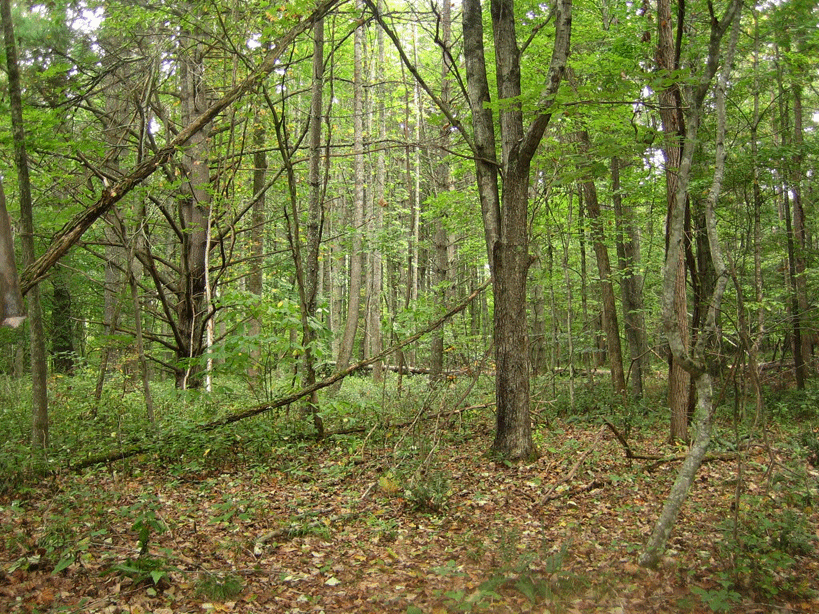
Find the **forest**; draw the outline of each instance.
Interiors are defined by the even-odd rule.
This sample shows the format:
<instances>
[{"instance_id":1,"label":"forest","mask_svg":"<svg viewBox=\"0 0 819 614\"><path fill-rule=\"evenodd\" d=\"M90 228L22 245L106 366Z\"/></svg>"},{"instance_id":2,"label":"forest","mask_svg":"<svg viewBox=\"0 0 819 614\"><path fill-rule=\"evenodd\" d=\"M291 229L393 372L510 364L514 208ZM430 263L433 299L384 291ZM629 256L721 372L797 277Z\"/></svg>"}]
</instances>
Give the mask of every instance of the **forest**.
<instances>
[{"instance_id":1,"label":"forest","mask_svg":"<svg viewBox=\"0 0 819 614\"><path fill-rule=\"evenodd\" d=\"M816 199L819 144L819 5L809 0L626 0L181 0L0 0L0 348L0 611L12 613L375 612L692 613L819 612L819 336Z\"/></svg>"}]
</instances>

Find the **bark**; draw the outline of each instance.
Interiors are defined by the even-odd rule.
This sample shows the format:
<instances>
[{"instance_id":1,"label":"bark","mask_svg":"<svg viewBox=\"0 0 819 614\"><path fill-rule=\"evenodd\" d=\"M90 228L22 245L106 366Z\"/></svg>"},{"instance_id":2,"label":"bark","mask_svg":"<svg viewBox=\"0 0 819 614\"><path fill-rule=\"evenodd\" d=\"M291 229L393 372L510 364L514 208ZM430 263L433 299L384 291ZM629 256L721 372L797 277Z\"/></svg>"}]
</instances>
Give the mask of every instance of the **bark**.
<instances>
[{"instance_id":1,"label":"bark","mask_svg":"<svg viewBox=\"0 0 819 614\"><path fill-rule=\"evenodd\" d=\"M254 119L253 136L254 151L253 158L253 173L252 177L254 199L251 212L250 245L250 258L249 273L247 279L247 290L261 299L263 291L264 279L265 222L266 214L266 193L265 186L268 165L266 151L266 131L258 110ZM258 387L259 370L256 366L261 358L261 351L257 343L250 350L251 365L248 369L248 377L251 387ZM258 337L261 332L261 322L257 317L251 316L248 324L250 337Z\"/></svg>"},{"instance_id":2,"label":"bark","mask_svg":"<svg viewBox=\"0 0 819 614\"><path fill-rule=\"evenodd\" d=\"M741 0L733 0L722 19L712 19L706 65L696 85L689 94L690 101L685 142L681 159L679 181L669 234L669 249L665 261L663 295L663 323L670 347L674 355L694 379L698 401L694 422L696 434L686 459L683 463L639 561L642 566L655 567L659 562L680 510L709 446L713 411L712 388L713 354L718 356L719 334L717 323L728 278L717 230L715 209L722 185L725 167L725 133L726 121L725 100L727 85L739 32ZM674 307L674 293L677 264L684 239L683 230L684 206L700 121L704 113L703 102L717 69L722 38L731 23L733 28L716 92L717 130L714 174L706 205L705 219L710 251L716 276L716 280L704 326L698 337L693 353L689 354L682 339Z\"/></svg>"},{"instance_id":3,"label":"bark","mask_svg":"<svg viewBox=\"0 0 819 614\"><path fill-rule=\"evenodd\" d=\"M363 263L362 229L364 222L365 193L364 144L363 126L364 100L363 66L364 44L364 27L359 25L354 34L354 99L353 104L354 126L354 184L352 232L352 243L349 259L349 291L345 326L339 349L337 364L343 370L351 361L359 318Z\"/></svg>"},{"instance_id":4,"label":"bark","mask_svg":"<svg viewBox=\"0 0 819 614\"><path fill-rule=\"evenodd\" d=\"M498 175L499 165L496 155L497 148L489 84L487 74L484 45L483 18L480 0L465 0L463 4L462 23L465 68L467 80L468 100L470 106L475 147L474 155L477 185L481 208L486 247L490 270L494 270L494 247L500 232L500 194L498 186Z\"/></svg>"},{"instance_id":5,"label":"bark","mask_svg":"<svg viewBox=\"0 0 819 614\"><path fill-rule=\"evenodd\" d=\"M384 221L384 210L387 205L386 196L386 154L385 150L387 135L386 122L385 51L383 30L379 27L376 31L375 91L375 119L377 126L379 146L376 156L373 197L370 201L372 205L372 212L370 216L370 236L367 301L367 322L368 356L379 354L383 348L383 339L381 327L383 289L383 259L381 245L382 241L381 237ZM381 382L383 378L383 363L377 362L373 364L372 376L373 382ZM383 8L383 0L379 0L379 7Z\"/></svg>"},{"instance_id":6,"label":"bark","mask_svg":"<svg viewBox=\"0 0 819 614\"><path fill-rule=\"evenodd\" d=\"M793 102L793 140L794 154L792 159L790 184L793 195L793 232L795 244L795 252L794 263L796 300L800 324L804 323L809 312L806 272L806 256L808 245L805 216L802 193L803 163L803 149L804 143L803 128L802 87L798 75L793 80L790 89ZM802 326L799 348L801 356L800 365L802 372L800 378L803 384L808 374L807 363L812 353L813 337L808 326Z\"/></svg>"},{"instance_id":7,"label":"bark","mask_svg":"<svg viewBox=\"0 0 819 614\"><path fill-rule=\"evenodd\" d=\"M663 152L666 166L666 182L667 206L666 227L670 228L678 188L685 124L681 88L675 79L669 86L659 90L658 95L664 138ZM679 66L679 56L683 25L684 3L679 3L675 42L670 0L657 0L658 38L656 61L658 72L670 76ZM671 351L669 358L668 387L668 399L671 416L670 437L671 441L688 441L688 405L690 382L690 376ZM684 251L680 251L676 265L674 293L674 307L677 320L677 327L685 344L686 354L689 347L689 332L686 295L686 267ZM666 244L667 253L670 236L667 229Z\"/></svg>"},{"instance_id":8,"label":"bark","mask_svg":"<svg viewBox=\"0 0 819 614\"><path fill-rule=\"evenodd\" d=\"M621 343L614 290L611 278L611 267L598 198L595 184L592 178L584 178L582 186L586 208L590 222L590 228L600 281L603 312L603 326L606 336L608 355L614 391L627 404L626 384L623 366ZM581 149L587 154L590 147L590 140L588 134L584 131L580 132Z\"/></svg>"},{"instance_id":9,"label":"bark","mask_svg":"<svg viewBox=\"0 0 819 614\"><path fill-rule=\"evenodd\" d=\"M209 144L211 125L207 122L196 134L192 135L182 155L181 168L184 179L183 191L178 203L178 214L182 237L181 262L176 311L179 336L182 342L175 353L179 365L175 370L177 389L198 388L202 382L202 367L195 361L203 355L204 347L203 340L208 311L206 296L206 270L210 208ZM204 45L200 43L194 45L181 56L179 66L181 89L182 120L184 124L189 124L207 109L207 87L205 82ZM188 33L182 40L183 45L194 38L194 34Z\"/></svg>"},{"instance_id":10,"label":"bark","mask_svg":"<svg viewBox=\"0 0 819 614\"><path fill-rule=\"evenodd\" d=\"M549 68L538 106L538 113L525 131L521 106L520 57L516 36L513 0L493 0L490 8L493 30L498 98L502 108L499 112L504 186L502 197L499 233L492 250L493 273L495 298L494 339L496 363L496 432L492 450L497 456L515 459L529 458L537 453L531 435L531 422L529 412L529 369L527 309L527 276L531 260L528 248L528 211L530 168L532 158L551 119L551 104L563 78L570 45L571 19L571 0L564 0L557 5L555 42Z\"/></svg>"},{"instance_id":11,"label":"bark","mask_svg":"<svg viewBox=\"0 0 819 614\"><path fill-rule=\"evenodd\" d=\"M621 299L624 323L624 329L629 348L630 366L628 379L632 398L639 399L643 394L644 367L646 360L647 348L642 296L643 279L639 271L640 263L639 238L632 209L623 205L619 178L620 160L615 156L611 161L612 179L613 207L615 216L618 263L621 274Z\"/></svg>"},{"instance_id":12,"label":"bark","mask_svg":"<svg viewBox=\"0 0 819 614\"><path fill-rule=\"evenodd\" d=\"M433 274L432 279L433 291L437 296L437 302L441 305L446 304L447 290L450 276L448 251L449 239L444 220L446 213L441 211L433 221ZM440 29L440 44L442 51L441 74L441 100L447 107L451 104L450 67L451 5L450 0L443 0L439 23ZM435 173L436 187L439 194L448 192L451 188L451 176L447 150L449 143L449 125L445 124L440 134L441 148ZM442 326L433 333L431 343L430 383L434 385L443 379L444 331Z\"/></svg>"},{"instance_id":13,"label":"bark","mask_svg":"<svg viewBox=\"0 0 819 614\"><path fill-rule=\"evenodd\" d=\"M0 19L2 20L6 57L14 155L18 178L20 205L23 264L28 267L35 261L33 213L25 128L23 118L20 75L14 29L11 12L10 0L0 0ZM29 287L28 311L32 384L32 448L45 449L49 447L49 426L47 384L47 360L39 284Z\"/></svg>"},{"instance_id":14,"label":"bark","mask_svg":"<svg viewBox=\"0 0 819 614\"><path fill-rule=\"evenodd\" d=\"M316 337L313 326L317 315L317 307L319 284L319 258L324 222L324 183L322 179L322 154L321 147L323 111L324 65L324 19L317 21L313 29L313 52L309 136L309 204L306 234L306 251L304 267L304 300L303 311L306 315L307 323L303 327L303 345L305 349L303 360L305 386L311 386L316 380L315 361L313 347ZM323 422L319 412L318 395L314 394L307 400L317 434L322 437L324 430Z\"/></svg>"},{"instance_id":15,"label":"bark","mask_svg":"<svg viewBox=\"0 0 819 614\"><path fill-rule=\"evenodd\" d=\"M52 368L53 372L65 375L73 374L75 366L75 348L74 344L71 293L64 272L60 271L52 277L53 292L52 299L52 313L51 342Z\"/></svg>"},{"instance_id":16,"label":"bark","mask_svg":"<svg viewBox=\"0 0 819 614\"><path fill-rule=\"evenodd\" d=\"M15 254L11 224L6 207L6 202L2 179L0 177L0 326L7 326L15 329L21 325L25 318L25 308L20 290L19 281L15 259Z\"/></svg>"},{"instance_id":17,"label":"bark","mask_svg":"<svg viewBox=\"0 0 819 614\"><path fill-rule=\"evenodd\" d=\"M144 401L146 409L146 416L150 424L155 424L154 405L151 390L148 363L145 351L142 323L142 304L139 297L137 275L134 269L138 264L133 253L142 239L142 224L136 224L137 233L132 239L132 248L131 257L129 257L128 280L134 312L135 340ZM144 209L141 213L144 218Z\"/></svg>"}]
</instances>

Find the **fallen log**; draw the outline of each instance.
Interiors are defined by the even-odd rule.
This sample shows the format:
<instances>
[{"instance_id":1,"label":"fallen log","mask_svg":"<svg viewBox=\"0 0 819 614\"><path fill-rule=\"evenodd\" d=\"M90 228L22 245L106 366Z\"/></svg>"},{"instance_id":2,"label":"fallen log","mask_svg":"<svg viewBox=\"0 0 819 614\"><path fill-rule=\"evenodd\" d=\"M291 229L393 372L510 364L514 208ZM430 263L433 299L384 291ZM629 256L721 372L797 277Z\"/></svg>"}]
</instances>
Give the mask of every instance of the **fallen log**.
<instances>
[{"instance_id":1,"label":"fallen log","mask_svg":"<svg viewBox=\"0 0 819 614\"><path fill-rule=\"evenodd\" d=\"M442 317L400 342L369 358L356 363L343 370L302 389L273 401L250 408L201 425L196 430L206 432L291 404L317 391L330 386L361 369L378 361L415 342L425 335L441 326L445 322L463 310L491 284L491 277L458 304L445 313ZM73 469L79 470L95 465L124 459L148 452L155 448L155 444L135 445L134 446L84 459L69 466Z\"/></svg>"}]
</instances>

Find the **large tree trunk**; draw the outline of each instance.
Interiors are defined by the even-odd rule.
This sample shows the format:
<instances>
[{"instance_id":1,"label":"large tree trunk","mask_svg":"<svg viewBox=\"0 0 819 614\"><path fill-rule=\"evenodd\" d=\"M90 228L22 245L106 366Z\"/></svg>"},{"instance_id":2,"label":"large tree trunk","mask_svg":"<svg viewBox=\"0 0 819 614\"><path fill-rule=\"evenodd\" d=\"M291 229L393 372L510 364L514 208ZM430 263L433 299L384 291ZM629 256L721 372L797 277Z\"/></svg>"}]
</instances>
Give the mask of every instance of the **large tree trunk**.
<instances>
[{"instance_id":1,"label":"large tree trunk","mask_svg":"<svg viewBox=\"0 0 819 614\"><path fill-rule=\"evenodd\" d=\"M659 90L658 94L664 137L663 151L666 168L666 189L668 208L666 224L669 228L679 182L679 174L685 129L681 91L677 80L672 79L670 85ZM668 400L671 416L670 440L675 441L688 441L688 412L690 375L682 366L672 352L669 357L668 388ZM657 0L658 38L656 62L660 74L671 75L679 66L679 47L675 42L670 0ZM689 331L686 295L686 273L685 252L681 249L675 271L675 283L674 306L677 322L687 353L689 345ZM682 37L684 4L680 4L677 22L677 36ZM670 239L667 232L666 241L666 251ZM688 206L686 198L684 206Z\"/></svg>"},{"instance_id":2,"label":"large tree trunk","mask_svg":"<svg viewBox=\"0 0 819 614\"><path fill-rule=\"evenodd\" d=\"M15 160L17 168L21 218L21 237L24 266L31 266L35 261L33 212L25 131L23 119L20 76L14 30L11 12L10 0L0 0L0 16L2 20L8 76L8 86ZM33 449L44 449L49 447L49 426L47 384L47 361L39 285L33 284L28 295L28 311L32 381L32 436L31 441Z\"/></svg>"},{"instance_id":3,"label":"large tree trunk","mask_svg":"<svg viewBox=\"0 0 819 614\"><path fill-rule=\"evenodd\" d=\"M569 51L571 23L571 0L565 0L558 5L556 20L556 36L552 59L538 106L539 112L525 131L521 107L520 56L516 38L514 6L512 0L493 0L491 4L498 96L501 106L499 114L503 156L502 164L504 183L502 206L498 207L498 192L493 115L488 103L490 99L485 62L481 6L479 0L466 0L463 5L463 28L467 78L474 134L473 146L489 261L492 269L495 298L494 339L496 366L496 433L492 450L499 456L515 459L531 457L536 451L532 438L529 410L529 375L528 330L526 313L527 275L531 260L528 250L528 223L529 177L531 160L551 119L549 108L562 80Z\"/></svg>"}]
</instances>

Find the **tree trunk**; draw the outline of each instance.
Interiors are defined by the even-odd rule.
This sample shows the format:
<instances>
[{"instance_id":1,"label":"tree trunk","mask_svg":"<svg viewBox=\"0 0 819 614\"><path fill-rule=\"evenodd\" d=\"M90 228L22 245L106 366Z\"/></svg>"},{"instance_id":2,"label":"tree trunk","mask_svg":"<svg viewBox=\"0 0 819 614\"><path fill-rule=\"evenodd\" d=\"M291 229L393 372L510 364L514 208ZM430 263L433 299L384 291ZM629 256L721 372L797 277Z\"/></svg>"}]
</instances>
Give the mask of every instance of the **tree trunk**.
<instances>
[{"instance_id":1,"label":"tree trunk","mask_svg":"<svg viewBox=\"0 0 819 614\"><path fill-rule=\"evenodd\" d=\"M364 100L363 64L364 54L364 27L359 25L354 34L354 99L353 103L354 127L354 175L353 218L351 227L352 239L349 272L349 291L345 327L339 347L337 362L337 370L343 370L350 364L360 317L360 307L363 261L362 230L364 222L365 195L364 140L363 128ZM335 389L340 389L341 380Z\"/></svg>"},{"instance_id":2,"label":"tree trunk","mask_svg":"<svg viewBox=\"0 0 819 614\"><path fill-rule=\"evenodd\" d=\"M444 223L445 213L441 211L433 221L433 250L432 259L433 269L432 282L437 304L443 306L447 301L447 288L450 276L448 251L449 245L449 237ZM440 44L442 48L441 75L441 91L440 98L443 104L449 106L451 102L450 72L451 71L449 49L451 34L451 0L443 0L440 16ZM440 150L435 171L436 190L439 195L451 191L451 176L447 150L449 143L449 125L445 124L441 130L440 139ZM431 342L430 384L439 384L443 376L444 338L444 326L433 332Z\"/></svg>"},{"instance_id":3,"label":"tree trunk","mask_svg":"<svg viewBox=\"0 0 819 614\"><path fill-rule=\"evenodd\" d=\"M254 148L252 181L253 189L253 200L250 223L250 256L249 271L247 279L247 291L261 299L263 294L266 205L265 187L267 171L266 138L266 131L258 110L254 118L253 133L253 144ZM251 389L259 387L260 372L257 366L261 357L261 351L258 343L254 343L249 353L251 361L247 375ZM251 316L248 325L251 338L257 338L261 332L261 322L257 317Z\"/></svg>"},{"instance_id":4,"label":"tree trunk","mask_svg":"<svg viewBox=\"0 0 819 614\"><path fill-rule=\"evenodd\" d=\"M529 409L529 369L526 276L531 262L528 250L528 219L529 177L531 160L551 119L550 106L562 80L569 51L571 23L571 0L565 0L558 5L556 20L556 36L551 62L538 105L538 113L525 131L521 107L520 56L516 38L513 0L492 0L490 9L494 39L498 97L501 104L499 115L503 155L502 164L504 183L502 207L498 207L498 192L493 117L489 102L490 98L484 57L482 16L479 0L468 0L463 3L463 27L467 80L474 134L474 151L488 256L492 270L495 296L494 339L496 366L496 432L492 450L499 456L514 459L528 458L537 453L532 439Z\"/></svg>"},{"instance_id":5,"label":"tree trunk","mask_svg":"<svg viewBox=\"0 0 819 614\"><path fill-rule=\"evenodd\" d=\"M715 209L722 185L725 166L725 139L726 121L725 100L727 85L739 32L741 0L734 0L721 20L712 19L708 55L705 68L696 86L691 88L685 143L682 152L678 184L668 233L669 241L664 270L663 293L663 321L670 348L674 356L693 378L696 386L697 404L694 421L695 437L639 561L642 566L655 567L660 560L678 514L709 446L713 411L711 371L713 367L713 356L719 352L719 335L717 320L728 278L717 231ZM704 325L692 354L688 352L675 310L675 292L679 253L683 250L685 205L700 120L704 113L703 103L718 65L720 46L724 33L733 22L734 27L716 92L717 126L716 151L713 178L706 205L705 222L716 279Z\"/></svg>"},{"instance_id":6,"label":"tree trunk","mask_svg":"<svg viewBox=\"0 0 819 614\"><path fill-rule=\"evenodd\" d=\"M665 226L669 227L679 182L679 173L685 129L683 114L682 93L676 79L671 79L671 84L658 92L664 139L663 151L666 168L666 187L668 210ZM688 411L690 376L672 352L669 357L668 388L668 400L671 416L670 440L675 441L688 441ZM658 72L664 75L672 75L679 66L679 41L675 42L670 0L657 0L658 38L656 61ZM686 267L684 251L680 251L676 269L674 306L680 332L687 352L689 345L689 332L686 295ZM684 5L680 3L677 21L677 36L682 37ZM666 245L667 251L669 238L667 232Z\"/></svg>"},{"instance_id":7,"label":"tree trunk","mask_svg":"<svg viewBox=\"0 0 819 614\"><path fill-rule=\"evenodd\" d=\"M63 271L58 270L52 278L53 289L52 304L52 331L51 340L52 368L53 372L65 375L72 375L75 367L75 349L73 335L73 325L71 295L69 287Z\"/></svg>"},{"instance_id":8,"label":"tree trunk","mask_svg":"<svg viewBox=\"0 0 819 614\"><path fill-rule=\"evenodd\" d=\"M382 234L384 223L384 210L387 206L386 195L386 154L385 150L387 136L385 96L386 97L385 55L384 34L383 29L376 28L376 37L375 86L376 118L379 144L376 157L373 197L370 201L372 205L369 255L367 305L368 356L378 355L383 350L383 339L381 327L384 282L383 277ZM379 361L373 364L372 378L374 382L381 382L383 378L383 363ZM383 5L383 0L379 0L379 6Z\"/></svg>"},{"instance_id":9,"label":"tree trunk","mask_svg":"<svg viewBox=\"0 0 819 614\"><path fill-rule=\"evenodd\" d=\"M183 192L179 200L179 218L182 231L182 242L179 289L177 312L179 334L182 344L177 349L176 387L181 389L198 388L202 383L202 367L195 361L203 355L204 347L203 341L208 310L206 302L205 275L208 223L210 212L209 144L211 127L209 123L191 137L182 155L181 168L184 177ZM181 88L182 122L187 125L208 108L205 79L204 44L198 43L183 52L179 62ZM185 43L196 39L191 35L183 38Z\"/></svg>"},{"instance_id":10,"label":"tree trunk","mask_svg":"<svg viewBox=\"0 0 819 614\"><path fill-rule=\"evenodd\" d=\"M615 297L611 276L611 268L595 183L592 178L587 178L582 181L582 186L586 208L590 222L591 232L600 282L603 311L603 326L606 336L608 355L614 392L627 404L626 384L623 366L622 353ZM588 134L582 130L580 134L581 147L587 155L590 147L590 140Z\"/></svg>"},{"instance_id":11,"label":"tree trunk","mask_svg":"<svg viewBox=\"0 0 819 614\"><path fill-rule=\"evenodd\" d=\"M21 240L24 266L31 266L35 261L33 211L22 103L20 76L15 35L11 12L10 0L0 0L0 16L2 20L5 45L14 154L18 177L21 219ZM28 313L32 383L32 436L31 441L33 449L46 449L49 445L49 426L47 384L47 361L39 285L33 284L28 295Z\"/></svg>"},{"instance_id":12,"label":"tree trunk","mask_svg":"<svg viewBox=\"0 0 819 614\"><path fill-rule=\"evenodd\" d=\"M640 264L639 247L639 235L635 226L634 214L630 207L624 209L620 187L620 160L615 156L611 160L613 205L616 228L616 239L619 267L621 274L621 298L626 338L629 346L630 366L629 382L632 399L640 399L643 394L644 367L647 351L645 323L643 312L642 290L643 280L639 271Z\"/></svg>"},{"instance_id":13,"label":"tree trunk","mask_svg":"<svg viewBox=\"0 0 819 614\"><path fill-rule=\"evenodd\" d=\"M319 279L319 258L324 220L324 182L322 181L321 146L323 111L324 63L324 19L316 21L313 30L313 50L309 139L309 183L310 187L308 215L306 233L306 253L304 265L304 303L301 308L306 316L303 320L303 337L302 342L305 349L303 357L304 376L303 381L305 386L312 386L316 380L314 346L316 339L314 326L317 314ZM319 409L317 392L309 396L308 406L318 438L324 436L324 426Z\"/></svg>"},{"instance_id":14,"label":"tree trunk","mask_svg":"<svg viewBox=\"0 0 819 614\"><path fill-rule=\"evenodd\" d=\"M0 177L0 326L15 328L19 327L25 319L25 308L20 290L15 257L12 230L6 206L6 202L2 179Z\"/></svg>"}]
</instances>

